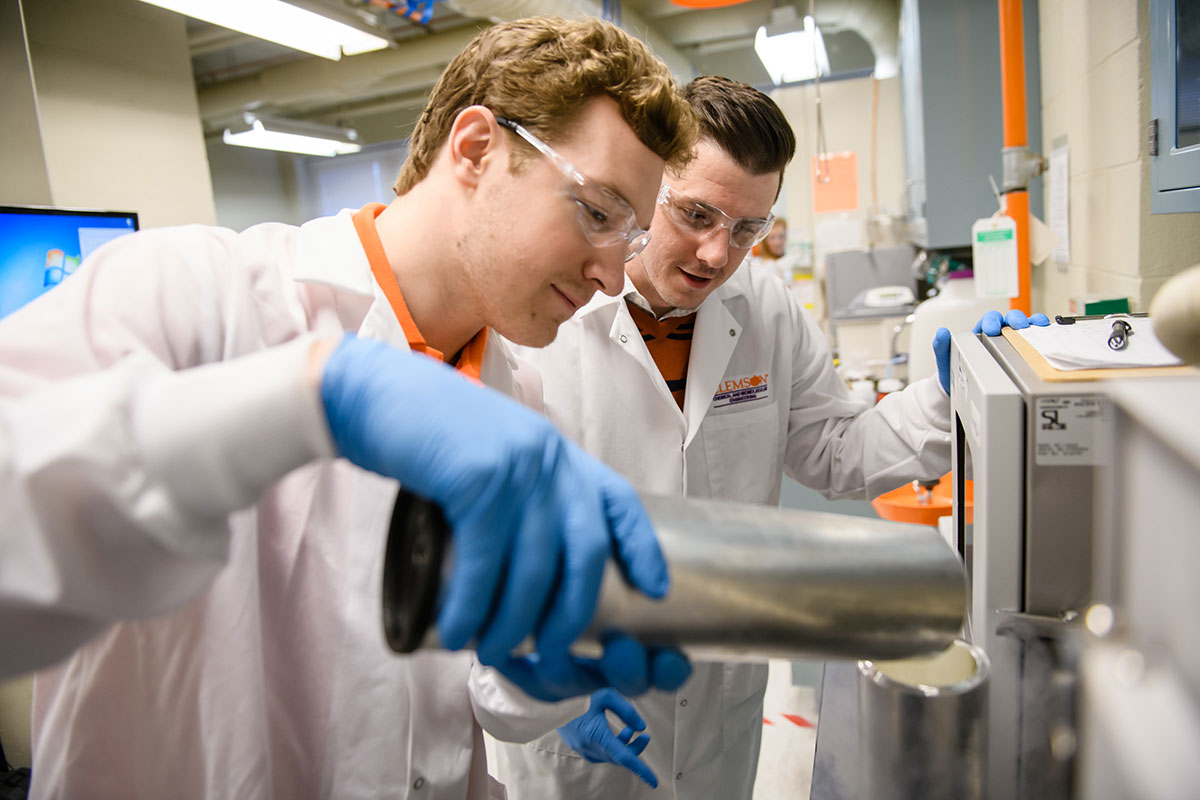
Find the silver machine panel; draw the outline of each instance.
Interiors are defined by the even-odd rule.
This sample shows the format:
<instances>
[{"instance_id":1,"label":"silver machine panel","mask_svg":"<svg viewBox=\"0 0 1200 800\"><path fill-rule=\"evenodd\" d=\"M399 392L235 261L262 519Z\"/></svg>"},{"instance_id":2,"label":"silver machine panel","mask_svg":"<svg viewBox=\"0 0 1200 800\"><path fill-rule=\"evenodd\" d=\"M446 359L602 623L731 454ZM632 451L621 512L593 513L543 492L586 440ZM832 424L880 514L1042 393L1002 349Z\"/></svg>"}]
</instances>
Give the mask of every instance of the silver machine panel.
<instances>
[{"instance_id":1,"label":"silver machine panel","mask_svg":"<svg viewBox=\"0 0 1200 800\"><path fill-rule=\"evenodd\" d=\"M1200 796L1200 628L1194 618L1200 606L1200 583L1194 574L1200 561L1200 377L1167 381L1156 380L1116 387L1113 392L1113 461L1101 474L1096 494L1096 541L1094 594L1097 602L1087 616L1080 660L1080 705L1077 797L1092 800L1192 800Z\"/></svg>"},{"instance_id":2,"label":"silver machine panel","mask_svg":"<svg viewBox=\"0 0 1200 800\"><path fill-rule=\"evenodd\" d=\"M1040 379L1005 338L955 334L951 360L954 476L956 492L954 524L971 582L969 639L983 647L991 661L984 795L993 800L1084 797L1076 794L1079 659L1088 638L1082 622L1097 595L1109 581L1114 561L1103 533L1115 497L1128 497L1128 487L1111 485L1118 411L1112 397L1132 387L1177 385L1183 378L1122 378L1100 381L1048 382ZM970 539L964 515L964 480L974 479L974 525Z\"/></svg>"}]
</instances>

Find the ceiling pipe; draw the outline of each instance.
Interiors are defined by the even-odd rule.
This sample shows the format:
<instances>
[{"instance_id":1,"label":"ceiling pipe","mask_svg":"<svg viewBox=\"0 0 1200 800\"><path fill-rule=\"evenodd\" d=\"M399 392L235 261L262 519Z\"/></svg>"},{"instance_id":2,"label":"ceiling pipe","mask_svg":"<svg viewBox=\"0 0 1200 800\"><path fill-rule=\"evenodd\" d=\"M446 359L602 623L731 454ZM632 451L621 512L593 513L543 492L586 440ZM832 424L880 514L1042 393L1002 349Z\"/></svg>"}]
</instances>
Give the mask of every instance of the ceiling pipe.
<instances>
[{"instance_id":1,"label":"ceiling pipe","mask_svg":"<svg viewBox=\"0 0 1200 800\"><path fill-rule=\"evenodd\" d=\"M867 42L875 57L875 76L880 79L897 76L898 71L899 6L897 0L819 0L815 5L817 26L825 33L853 30ZM759 26L769 24L773 5L772 0L752 0L738 5L658 17L656 24L663 35L677 46L684 46L717 40L739 40L752 41ZM808 2L797 0L794 4L801 18L808 13Z\"/></svg>"},{"instance_id":2,"label":"ceiling pipe","mask_svg":"<svg viewBox=\"0 0 1200 800\"><path fill-rule=\"evenodd\" d=\"M441 69L491 20L513 19L539 13L570 17L601 16L601 5L594 0L452 0L448 4L472 20L454 29L403 39L394 48L331 62L320 59L305 59L268 68L255 75L223 82L200 90L198 97L201 116L207 128L217 126L249 109L327 108L411 90L429 90ZM685 82L694 76L694 66L677 44L702 36L729 39L741 35L752 38L761 20L737 20L736 8L686 12L666 17L655 27L630 8L622 11L622 27L645 42L668 66L678 79ZM818 24L832 31L851 27L867 40L875 54L877 75L894 74L899 22L897 0L821 0L816 5ZM759 2L765 14L769 16L769 3ZM806 0L797 0L806 9Z\"/></svg>"},{"instance_id":3,"label":"ceiling pipe","mask_svg":"<svg viewBox=\"0 0 1200 800\"><path fill-rule=\"evenodd\" d=\"M576 19L591 17L603 18L603 9L600 3L593 0L446 0L446 5L465 16L488 19L494 22L508 21L531 16L547 15ZM668 67L677 80L688 82L694 75L694 68L689 59L666 37L630 8L622 7L620 27L644 42Z\"/></svg>"},{"instance_id":4,"label":"ceiling pipe","mask_svg":"<svg viewBox=\"0 0 1200 800\"><path fill-rule=\"evenodd\" d=\"M875 57L875 77L880 79L894 77L898 74L898 47L900 11L898 0L818 0L815 4L815 21L823 31L834 32L844 30L853 30L863 37L871 47ZM800 3L806 8L807 3Z\"/></svg>"},{"instance_id":5,"label":"ceiling pipe","mask_svg":"<svg viewBox=\"0 0 1200 800\"><path fill-rule=\"evenodd\" d=\"M429 88L450 59L467 45L487 23L478 23L431 35L404 39L396 48L358 55L335 62L316 58L307 58L267 69L254 76L224 82L202 90L198 94L199 109L206 126L216 125L247 110L265 107L325 106L418 88Z\"/></svg>"}]
</instances>

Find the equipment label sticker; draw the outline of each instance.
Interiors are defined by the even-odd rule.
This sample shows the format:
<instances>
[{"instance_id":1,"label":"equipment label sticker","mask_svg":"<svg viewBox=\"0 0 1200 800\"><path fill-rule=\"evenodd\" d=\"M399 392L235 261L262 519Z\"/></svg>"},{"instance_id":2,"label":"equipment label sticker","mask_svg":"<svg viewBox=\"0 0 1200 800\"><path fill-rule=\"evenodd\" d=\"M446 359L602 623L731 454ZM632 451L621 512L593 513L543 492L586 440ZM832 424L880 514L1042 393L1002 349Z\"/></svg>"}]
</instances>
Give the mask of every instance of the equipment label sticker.
<instances>
[{"instance_id":1,"label":"equipment label sticker","mask_svg":"<svg viewBox=\"0 0 1200 800\"><path fill-rule=\"evenodd\" d=\"M1036 397L1034 427L1035 462L1039 465L1060 465L1093 466L1105 463L1107 424L1111 416L1102 399L1096 396Z\"/></svg>"}]
</instances>

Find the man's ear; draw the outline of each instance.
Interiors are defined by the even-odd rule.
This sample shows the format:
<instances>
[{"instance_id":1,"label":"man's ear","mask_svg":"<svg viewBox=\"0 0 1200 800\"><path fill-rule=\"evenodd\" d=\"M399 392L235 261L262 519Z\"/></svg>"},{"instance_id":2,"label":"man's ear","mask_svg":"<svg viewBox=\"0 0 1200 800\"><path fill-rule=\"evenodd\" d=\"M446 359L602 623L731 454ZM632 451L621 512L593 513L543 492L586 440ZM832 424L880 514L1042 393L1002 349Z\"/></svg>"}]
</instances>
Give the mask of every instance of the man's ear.
<instances>
[{"instance_id":1,"label":"man's ear","mask_svg":"<svg viewBox=\"0 0 1200 800\"><path fill-rule=\"evenodd\" d=\"M483 106L473 105L459 112L452 124L447 140L448 154L455 177L472 187L477 185L482 174L501 152L507 152L507 143L503 141L501 129L490 110Z\"/></svg>"}]
</instances>

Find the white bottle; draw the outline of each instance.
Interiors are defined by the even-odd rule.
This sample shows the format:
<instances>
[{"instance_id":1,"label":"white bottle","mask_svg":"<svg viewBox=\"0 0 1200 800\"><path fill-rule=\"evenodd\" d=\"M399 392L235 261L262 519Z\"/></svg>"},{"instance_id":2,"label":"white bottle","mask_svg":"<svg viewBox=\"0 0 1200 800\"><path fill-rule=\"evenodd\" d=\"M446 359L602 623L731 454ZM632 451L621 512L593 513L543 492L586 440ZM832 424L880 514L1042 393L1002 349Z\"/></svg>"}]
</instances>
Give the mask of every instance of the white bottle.
<instances>
[{"instance_id":1,"label":"white bottle","mask_svg":"<svg viewBox=\"0 0 1200 800\"><path fill-rule=\"evenodd\" d=\"M910 347L908 366L908 381L912 383L936 373L936 364L932 347L933 339L938 327L946 327L953 333L970 331L987 310L1006 312L1009 307L1009 299L992 297L980 298L975 296L973 272L969 270L950 272L938 282L939 294L918 304L914 310L909 339Z\"/></svg>"}]
</instances>

